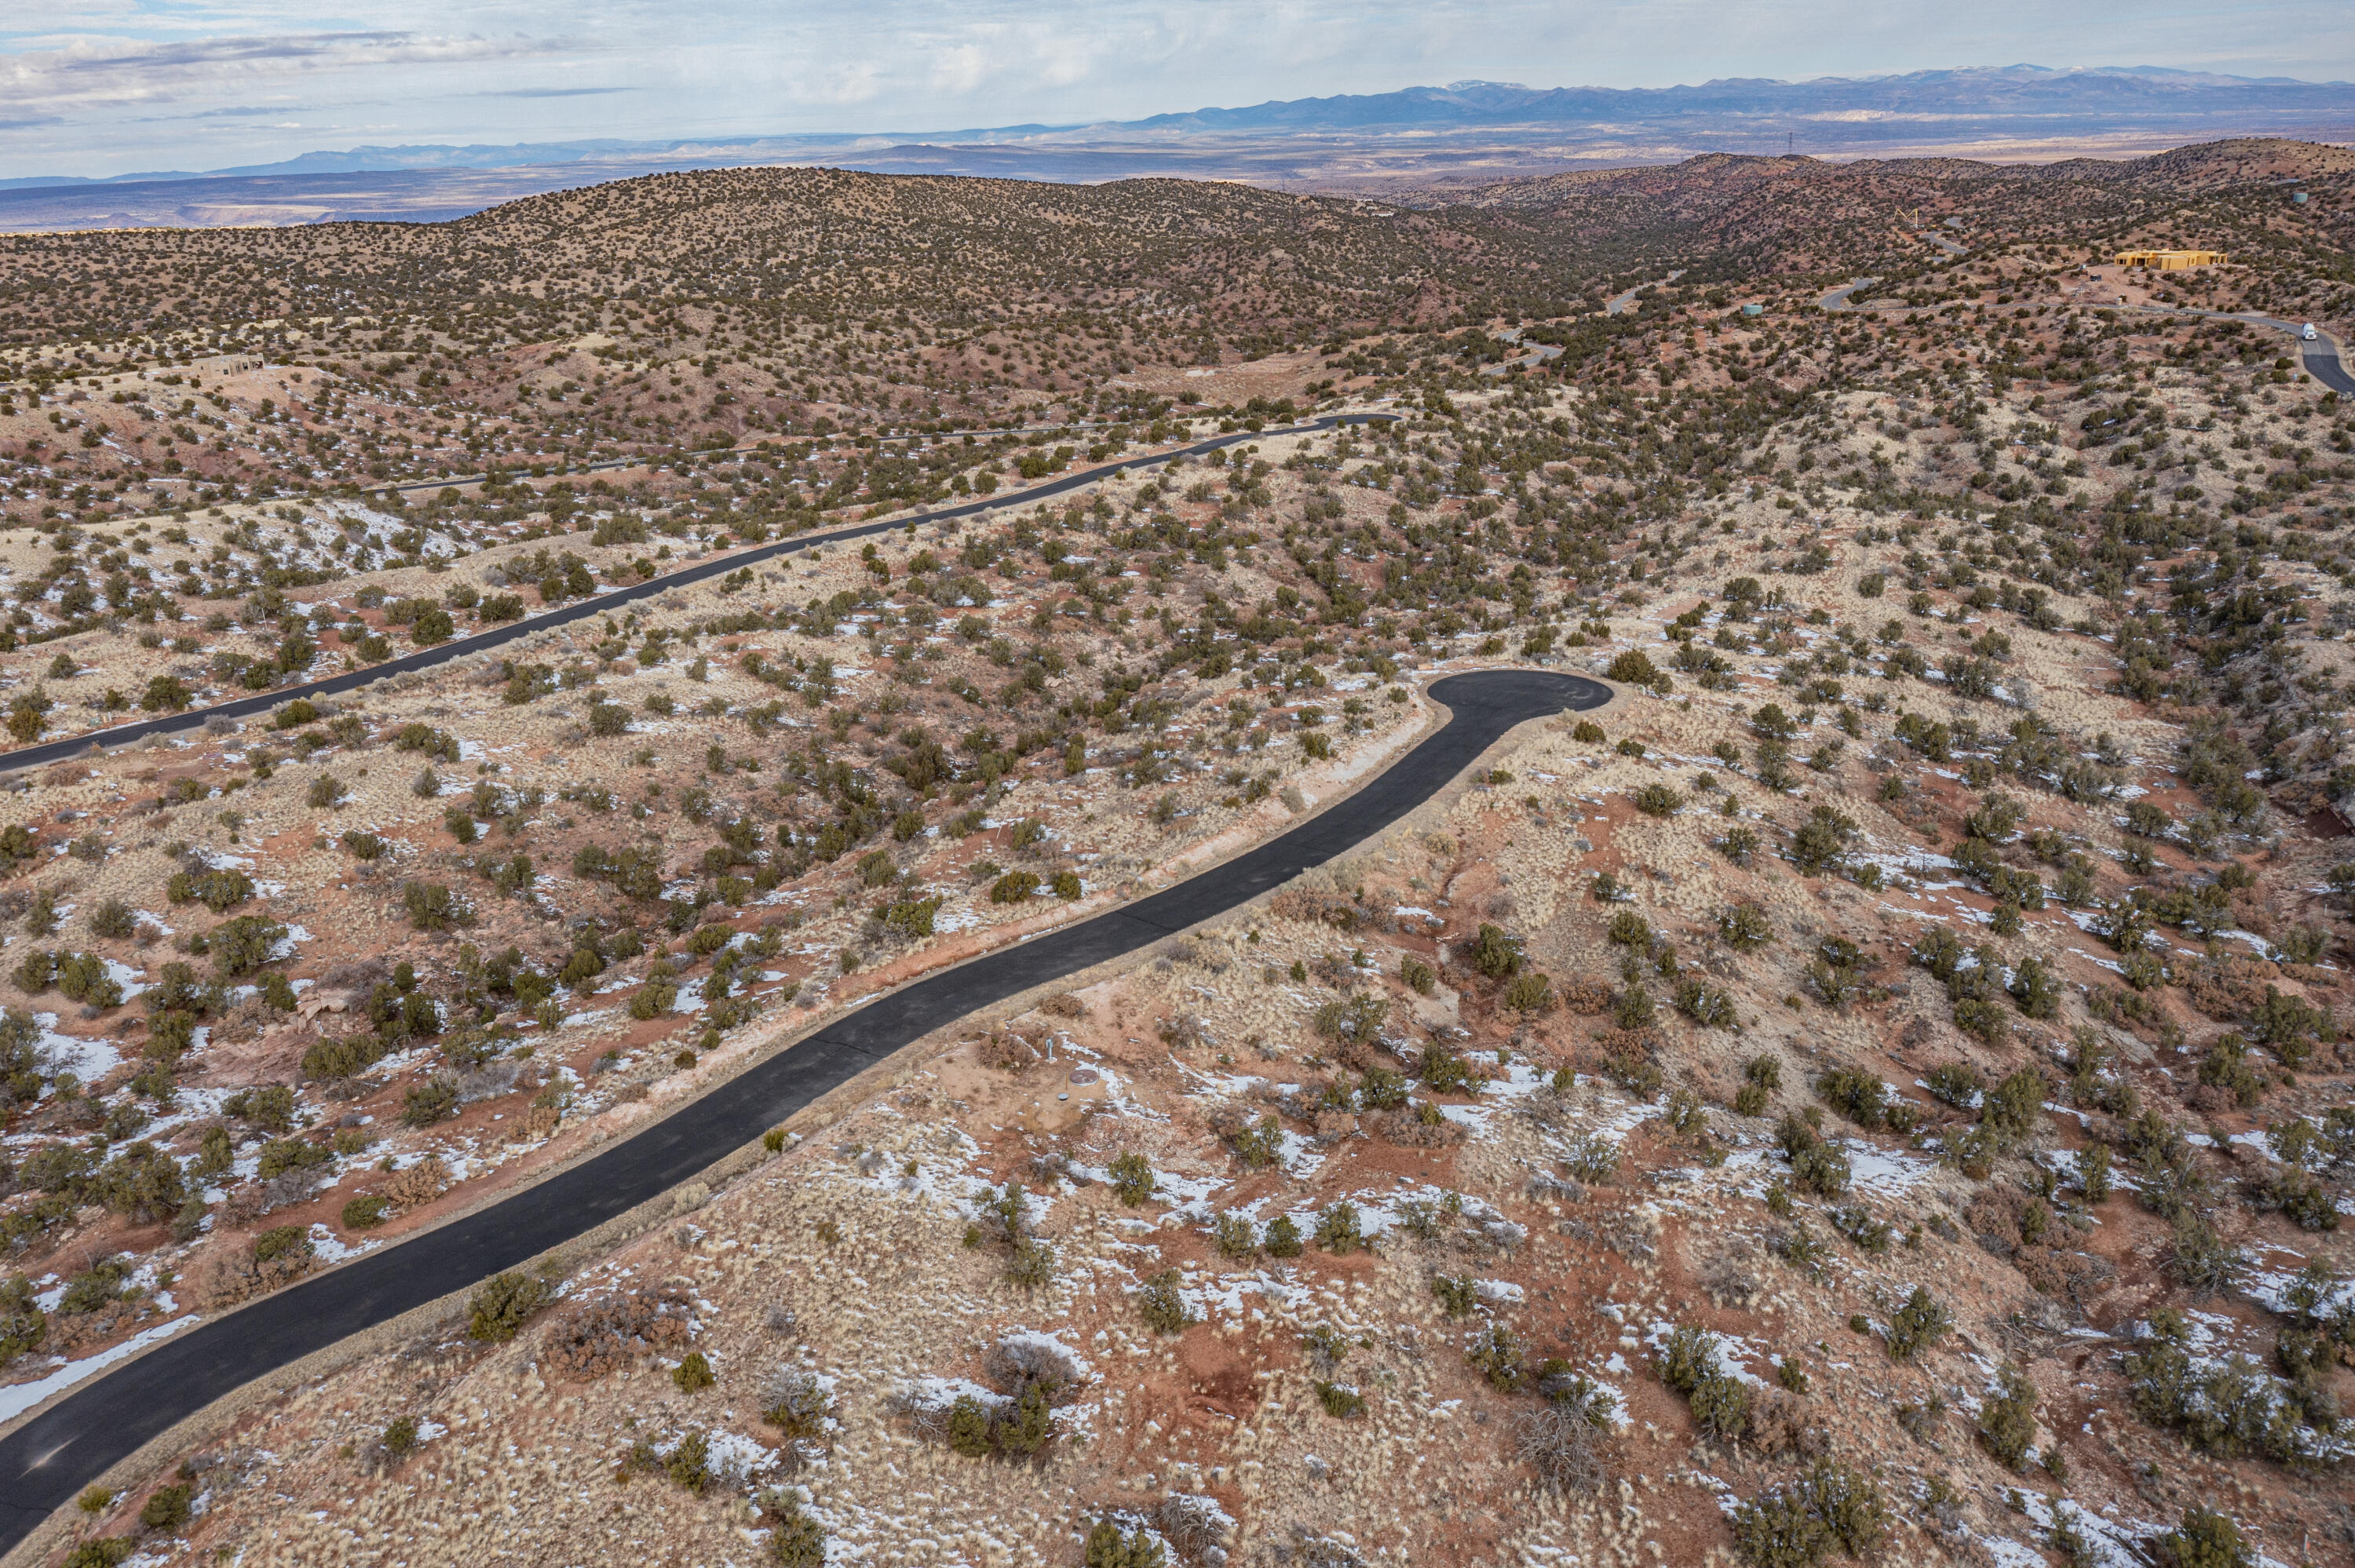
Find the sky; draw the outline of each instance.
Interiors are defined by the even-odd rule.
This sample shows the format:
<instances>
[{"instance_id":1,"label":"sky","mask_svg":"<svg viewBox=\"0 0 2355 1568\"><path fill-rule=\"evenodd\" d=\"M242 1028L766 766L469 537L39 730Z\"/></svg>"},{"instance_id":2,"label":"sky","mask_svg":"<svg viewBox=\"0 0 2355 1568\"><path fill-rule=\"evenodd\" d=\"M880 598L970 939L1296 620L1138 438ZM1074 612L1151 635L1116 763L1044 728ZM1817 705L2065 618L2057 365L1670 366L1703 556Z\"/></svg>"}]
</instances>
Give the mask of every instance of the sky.
<instances>
[{"instance_id":1,"label":"sky","mask_svg":"<svg viewBox=\"0 0 2355 1568\"><path fill-rule=\"evenodd\" d=\"M16 0L0 12L0 177L216 168L366 144L477 143L832 132L907 132L1026 123L1071 123L1477 79L1540 86L1658 87L1724 77L1813 78L2030 62L2046 66L2149 65L2324 80L2355 79L2355 9L2340 0L2229 4L2210 0L1845 0L1763 6L1754 0L866 0L857 5L766 0L558 4L541 0Z\"/></svg>"}]
</instances>

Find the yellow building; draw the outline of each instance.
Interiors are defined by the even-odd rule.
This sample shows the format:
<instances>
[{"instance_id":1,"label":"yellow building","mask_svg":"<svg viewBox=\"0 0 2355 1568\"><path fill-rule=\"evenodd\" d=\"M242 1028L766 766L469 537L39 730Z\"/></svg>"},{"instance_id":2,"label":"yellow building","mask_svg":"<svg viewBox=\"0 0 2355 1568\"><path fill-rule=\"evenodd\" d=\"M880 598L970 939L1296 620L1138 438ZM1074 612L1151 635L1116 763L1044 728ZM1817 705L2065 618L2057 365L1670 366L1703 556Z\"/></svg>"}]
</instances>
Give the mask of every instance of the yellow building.
<instances>
[{"instance_id":1,"label":"yellow building","mask_svg":"<svg viewBox=\"0 0 2355 1568\"><path fill-rule=\"evenodd\" d=\"M2222 264L2228 260L2225 252L2208 250L2129 249L2117 253L2114 260L2119 266L2160 270L2172 270Z\"/></svg>"}]
</instances>

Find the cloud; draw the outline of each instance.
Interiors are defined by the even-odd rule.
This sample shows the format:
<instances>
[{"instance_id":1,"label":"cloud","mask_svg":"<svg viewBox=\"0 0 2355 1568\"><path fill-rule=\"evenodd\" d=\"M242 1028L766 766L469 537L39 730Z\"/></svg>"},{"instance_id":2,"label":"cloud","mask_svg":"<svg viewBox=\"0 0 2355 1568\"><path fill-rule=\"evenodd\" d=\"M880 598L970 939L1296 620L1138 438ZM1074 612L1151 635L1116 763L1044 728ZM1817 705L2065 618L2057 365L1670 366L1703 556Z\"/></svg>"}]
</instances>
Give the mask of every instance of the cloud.
<instances>
[{"instance_id":1,"label":"cloud","mask_svg":"<svg viewBox=\"0 0 2355 1568\"><path fill-rule=\"evenodd\" d=\"M112 38L76 38L50 49L0 56L0 100L20 110L36 108L61 113L165 102L267 79L394 66L453 67L543 57L569 46L527 37L440 37L389 31L270 35L161 42Z\"/></svg>"},{"instance_id":2,"label":"cloud","mask_svg":"<svg viewBox=\"0 0 2355 1568\"><path fill-rule=\"evenodd\" d=\"M623 86L566 88L524 88L485 90L473 95L479 97L525 99L549 99L615 94L642 90L637 88Z\"/></svg>"}]
</instances>

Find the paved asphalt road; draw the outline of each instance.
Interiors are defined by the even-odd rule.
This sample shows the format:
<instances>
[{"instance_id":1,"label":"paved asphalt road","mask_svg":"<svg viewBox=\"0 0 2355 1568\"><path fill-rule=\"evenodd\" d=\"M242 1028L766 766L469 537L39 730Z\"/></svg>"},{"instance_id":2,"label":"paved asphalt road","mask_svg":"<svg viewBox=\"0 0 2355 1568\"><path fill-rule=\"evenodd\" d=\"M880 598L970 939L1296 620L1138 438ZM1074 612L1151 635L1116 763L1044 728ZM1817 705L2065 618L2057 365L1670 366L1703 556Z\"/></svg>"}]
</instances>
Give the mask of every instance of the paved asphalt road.
<instances>
[{"instance_id":1,"label":"paved asphalt road","mask_svg":"<svg viewBox=\"0 0 2355 1568\"><path fill-rule=\"evenodd\" d=\"M1330 429L1345 424L1392 421L1399 416L1377 413L1325 416L1300 425L1218 436L1164 453L1144 455L1080 471L1028 489L949 507L792 537L776 543L730 553L646 581L587 598L528 619L325 679L287 686L208 707L153 717L0 753L0 772L32 768L85 754L93 744L113 748L155 735L197 727L210 716L244 717L267 714L299 697L333 696L408 671L421 670L501 646L534 632L606 614L624 605L816 546L894 532L910 526L976 515L994 509L1030 504L1101 481L1115 471L1156 466L1173 459L1273 437Z\"/></svg>"},{"instance_id":2,"label":"paved asphalt road","mask_svg":"<svg viewBox=\"0 0 2355 1568\"><path fill-rule=\"evenodd\" d=\"M1490 671L1444 677L1429 689L1450 711L1450 721L1355 794L1260 848L1153 896L954 967L879 998L713 1089L644 1131L485 1209L182 1332L114 1371L101 1374L0 1442L0 1552L6 1551L113 1464L177 1422L248 1383L353 1334L538 1255L681 1183L894 1051L935 1029L1023 991L1124 955L1209 921L1370 839L1449 784L1512 726L1536 717L1603 705L1611 689L1586 677L1536 671Z\"/></svg>"}]
</instances>

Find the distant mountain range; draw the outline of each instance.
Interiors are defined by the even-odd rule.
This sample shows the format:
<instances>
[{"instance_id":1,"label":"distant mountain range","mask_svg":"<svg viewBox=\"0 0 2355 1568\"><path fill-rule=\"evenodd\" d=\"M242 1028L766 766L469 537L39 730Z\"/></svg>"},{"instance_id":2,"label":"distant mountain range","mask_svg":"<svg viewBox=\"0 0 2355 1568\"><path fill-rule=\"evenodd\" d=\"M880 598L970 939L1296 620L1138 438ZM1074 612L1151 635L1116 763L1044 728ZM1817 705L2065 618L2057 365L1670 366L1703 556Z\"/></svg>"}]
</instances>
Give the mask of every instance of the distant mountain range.
<instances>
[{"instance_id":1,"label":"distant mountain range","mask_svg":"<svg viewBox=\"0 0 2355 1568\"><path fill-rule=\"evenodd\" d=\"M1065 125L1035 124L914 133L783 134L642 141L602 139L498 145L375 145L307 153L279 162L201 171L152 171L104 177L35 176L0 181L0 189L425 170L540 167L577 163L728 164L777 160L859 164L861 154L904 154L912 146L1153 144L1180 138L1490 131L1518 127L1609 133L1677 134L1713 143L1744 132L1787 135L1821 151L1963 135L2026 138L2138 131L2190 135L2304 132L2355 127L2355 86L2142 67L2062 69L2019 65L1799 81L1737 78L1661 89L1539 88L1479 81L1156 115L1137 121Z\"/></svg>"},{"instance_id":2,"label":"distant mountain range","mask_svg":"<svg viewBox=\"0 0 2355 1568\"><path fill-rule=\"evenodd\" d=\"M342 221L443 222L526 196L670 170L755 165L819 165L882 173L1090 183L1148 177L1233 181L1299 191L1350 192L1412 200L1487 183L1614 166L1668 164L1699 154L1797 154L1825 159L1949 156L2011 163L2138 156L2189 143L2264 135L2334 143L2355 139L2355 86L2142 68L2060 70L2016 66L1797 82L1737 79L1655 90L1531 87L1476 81L1078 125L1029 124L913 134L803 134L636 141L603 139L500 145L368 145L215 171L0 180L0 231L172 227L279 226Z\"/></svg>"}]
</instances>

